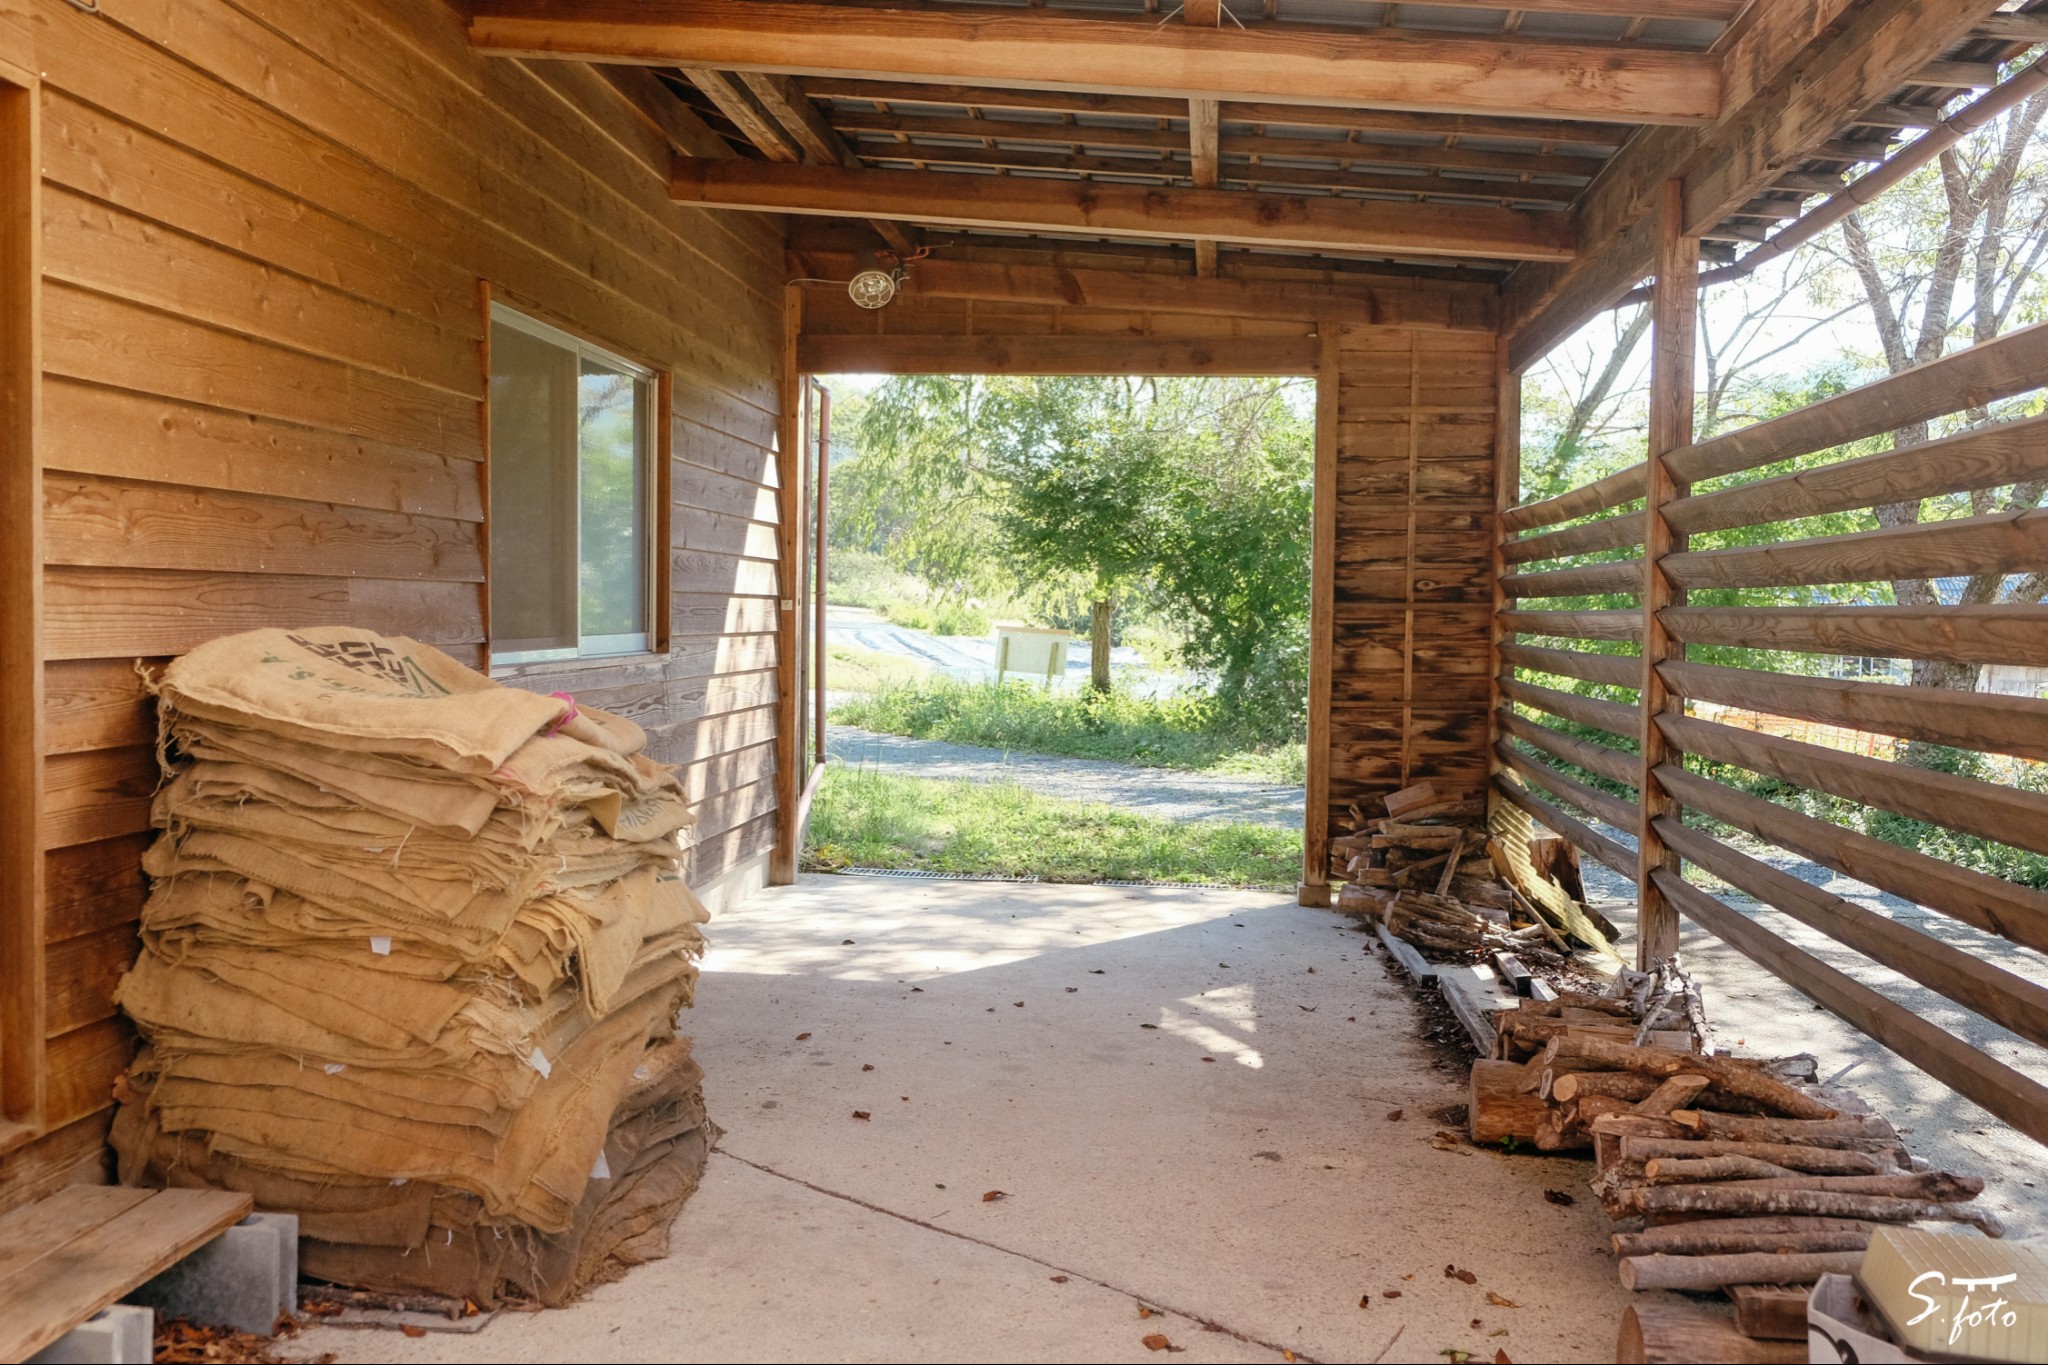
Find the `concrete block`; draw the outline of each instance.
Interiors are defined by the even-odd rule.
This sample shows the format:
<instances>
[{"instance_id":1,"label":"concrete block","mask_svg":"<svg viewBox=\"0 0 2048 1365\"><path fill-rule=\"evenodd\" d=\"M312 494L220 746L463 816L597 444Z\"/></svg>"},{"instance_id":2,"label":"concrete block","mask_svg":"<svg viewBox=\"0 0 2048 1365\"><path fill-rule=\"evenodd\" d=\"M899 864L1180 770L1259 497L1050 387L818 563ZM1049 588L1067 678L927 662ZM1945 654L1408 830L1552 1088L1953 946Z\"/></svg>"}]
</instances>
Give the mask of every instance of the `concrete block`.
<instances>
[{"instance_id":1,"label":"concrete block","mask_svg":"<svg viewBox=\"0 0 2048 1365\"><path fill-rule=\"evenodd\" d=\"M251 1215L126 1297L126 1302L151 1306L164 1318L181 1317L197 1325L230 1327L239 1331L270 1335L279 1315L297 1312L298 1219L294 1214L260 1213Z\"/></svg>"},{"instance_id":2,"label":"concrete block","mask_svg":"<svg viewBox=\"0 0 2048 1365\"><path fill-rule=\"evenodd\" d=\"M30 1365L149 1365L153 1359L154 1313L150 1308L117 1303L102 1310L87 1321L27 1359Z\"/></svg>"}]
</instances>

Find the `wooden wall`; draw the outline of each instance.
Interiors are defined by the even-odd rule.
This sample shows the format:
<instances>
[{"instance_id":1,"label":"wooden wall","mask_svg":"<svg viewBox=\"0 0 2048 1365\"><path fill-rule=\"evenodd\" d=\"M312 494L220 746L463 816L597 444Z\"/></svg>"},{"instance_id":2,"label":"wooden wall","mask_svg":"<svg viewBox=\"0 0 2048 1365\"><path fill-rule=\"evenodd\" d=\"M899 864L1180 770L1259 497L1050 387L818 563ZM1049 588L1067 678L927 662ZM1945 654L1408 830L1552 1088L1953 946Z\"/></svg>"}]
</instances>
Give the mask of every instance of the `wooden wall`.
<instances>
[{"instance_id":1,"label":"wooden wall","mask_svg":"<svg viewBox=\"0 0 2048 1365\"><path fill-rule=\"evenodd\" d=\"M1491 331L1343 325L1338 336L1335 543L1329 807L1333 823L1353 800L1368 808L1384 794L1426 778L1462 796L1480 797L1488 781L1488 726L1496 426L1495 334Z\"/></svg>"},{"instance_id":2,"label":"wooden wall","mask_svg":"<svg viewBox=\"0 0 2048 1365\"><path fill-rule=\"evenodd\" d=\"M485 638L483 290L671 374L671 651L632 663L531 669L522 684L574 693L646 724L656 756L685 765L701 823L693 879L701 884L764 850L773 837L778 376L781 366L782 224L678 208L664 193L670 151L658 125L590 67L477 58L440 0L102 0L96 16L62 0L0 0L2 42L17 65L43 73L43 384L45 899L39 921L48 981L42 1136L0 1156L0 1210L101 1168L110 1088L131 1046L109 994L133 952L154 767L153 723L134 669L219 634L259 626L333 621L415 636L479 663Z\"/></svg>"}]
</instances>

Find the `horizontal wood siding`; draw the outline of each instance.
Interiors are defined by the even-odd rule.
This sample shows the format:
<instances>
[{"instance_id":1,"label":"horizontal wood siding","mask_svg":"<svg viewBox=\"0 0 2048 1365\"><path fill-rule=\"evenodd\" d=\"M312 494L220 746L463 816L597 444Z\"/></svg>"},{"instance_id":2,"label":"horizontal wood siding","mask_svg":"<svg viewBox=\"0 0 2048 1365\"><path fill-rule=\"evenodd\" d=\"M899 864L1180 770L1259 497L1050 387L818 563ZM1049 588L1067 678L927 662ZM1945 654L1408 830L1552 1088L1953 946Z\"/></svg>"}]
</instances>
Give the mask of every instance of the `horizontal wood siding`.
<instances>
[{"instance_id":1,"label":"horizontal wood siding","mask_svg":"<svg viewBox=\"0 0 2048 1365\"><path fill-rule=\"evenodd\" d=\"M1487 779L1487 726L1495 428L1494 339L1490 333L1345 325L1339 335L1330 796L1332 833L1354 800L1367 808L1390 791L1428 778L1459 796L1479 796Z\"/></svg>"},{"instance_id":2,"label":"horizontal wood siding","mask_svg":"<svg viewBox=\"0 0 2048 1365\"><path fill-rule=\"evenodd\" d=\"M616 709L646 726L654 754L683 766L700 825L692 878L702 883L766 849L773 837L777 564L776 429L784 244L778 220L689 210L667 198L669 146L657 123L589 67L478 58L454 10L434 0L103 0L94 16L63 0L0 0L0 36L42 75L45 874L45 1137L0 1158L0 1211L70 1178L100 1176L110 1090L132 1047L109 993L134 952L155 764L155 722L139 672L223 632L333 621L422 639L480 666L485 640L484 291L671 374L667 654L628 662L527 668L508 680Z\"/></svg>"}]
</instances>

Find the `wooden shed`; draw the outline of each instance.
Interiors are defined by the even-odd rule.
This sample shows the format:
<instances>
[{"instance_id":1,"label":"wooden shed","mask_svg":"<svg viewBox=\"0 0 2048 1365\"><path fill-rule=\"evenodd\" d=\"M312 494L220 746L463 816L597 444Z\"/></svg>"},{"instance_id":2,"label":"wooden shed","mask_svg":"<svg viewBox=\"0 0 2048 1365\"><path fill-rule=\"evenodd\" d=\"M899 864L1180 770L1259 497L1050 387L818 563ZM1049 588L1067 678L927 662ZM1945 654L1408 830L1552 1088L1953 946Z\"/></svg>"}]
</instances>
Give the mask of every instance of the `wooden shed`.
<instances>
[{"instance_id":1,"label":"wooden shed","mask_svg":"<svg viewBox=\"0 0 2048 1365\"><path fill-rule=\"evenodd\" d=\"M1293 0L984 5L939 0L0 0L0 687L11 708L0 785L0 1211L104 1170L109 1095L132 1046L109 992L134 952L157 734L137 667L252 626L336 623L423 639L518 686L572 693L641 720L699 802L694 877L713 904L793 875L808 782L812 373L1303 374L1319 384L1309 796L1301 897L1326 902L1333 815L1418 779L1527 810L1645 884L1645 951L1668 949L1675 906L1744 940L1671 882L1687 835L1660 838L1671 805L1713 804L1657 777L1677 748L1714 743L1665 698L1703 695L1714 679L1660 671L1691 641L1767 629L1789 649L1856 639L2046 663L2035 613L1986 608L1939 619L1673 616L1673 591L1723 580L1683 551L1683 484L1897 424L1901 404L1946 412L2048 379L2040 339L1887 389L1881 423L1820 408L1799 427L1687 449L1694 276L1838 205L1964 90L1991 90L2048 23L2001 0ZM1646 278L1656 281L1658 418L1647 476L1515 511L1518 372ZM522 475L505 452L560 431L518 403L518 377L598 376L628 429L636 553L617 606L578 604L553 565L577 492ZM1597 712L1642 750L1568 754L1637 785L1642 801L1579 807L1643 837L1643 860L1518 783L1527 706L1572 706L1517 676L1621 669L1515 639L1641 639L1640 706ZM2039 901L1909 866L1910 892L2042 947ZM1995 789L1967 818L2048 847L2041 798ZM1640 587L1643 611L1539 620L1523 600ZM1522 563L1633 544L1643 556L1552 581ZM1918 1059L1996 1090L1989 1059L1927 1040ZM1513 536L1647 496L1648 506L1541 545ZM2048 568L2039 526L2017 519L1996 551L2017 568ZM846 283L867 268L900 275L893 303L858 307ZM1830 1002L1891 1043L1897 1020L1848 995ZM1992 552L1959 535L1921 553L1965 566ZM1909 723L1958 743L1965 717L1918 709ZM2042 1134L2048 1109L2018 1090L2001 1112ZM1827 689L1782 704L1842 713L1853 701ZM2015 702L1996 725L2041 729L2033 704ZM1959 966L1956 990L1997 995Z\"/></svg>"}]
</instances>

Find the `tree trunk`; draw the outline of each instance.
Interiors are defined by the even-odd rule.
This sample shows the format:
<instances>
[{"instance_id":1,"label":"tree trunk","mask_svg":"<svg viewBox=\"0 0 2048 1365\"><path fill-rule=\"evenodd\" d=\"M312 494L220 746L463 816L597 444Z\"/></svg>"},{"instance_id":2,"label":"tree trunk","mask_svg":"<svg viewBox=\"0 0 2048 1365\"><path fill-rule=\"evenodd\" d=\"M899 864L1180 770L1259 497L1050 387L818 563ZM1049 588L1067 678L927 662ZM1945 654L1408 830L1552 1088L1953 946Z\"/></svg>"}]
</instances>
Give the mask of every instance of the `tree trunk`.
<instances>
[{"instance_id":1,"label":"tree trunk","mask_svg":"<svg viewBox=\"0 0 2048 1365\"><path fill-rule=\"evenodd\" d=\"M1094 691L1107 693L1111 688L1110 660L1111 642L1111 622L1114 603L1112 598L1100 597L1091 602L1091 669L1090 686Z\"/></svg>"}]
</instances>

